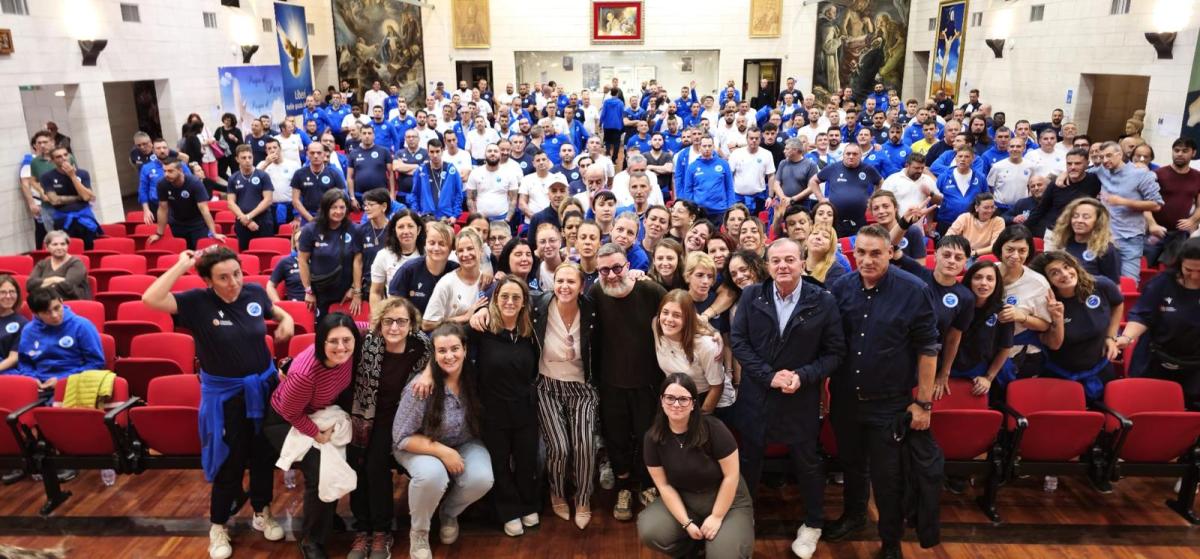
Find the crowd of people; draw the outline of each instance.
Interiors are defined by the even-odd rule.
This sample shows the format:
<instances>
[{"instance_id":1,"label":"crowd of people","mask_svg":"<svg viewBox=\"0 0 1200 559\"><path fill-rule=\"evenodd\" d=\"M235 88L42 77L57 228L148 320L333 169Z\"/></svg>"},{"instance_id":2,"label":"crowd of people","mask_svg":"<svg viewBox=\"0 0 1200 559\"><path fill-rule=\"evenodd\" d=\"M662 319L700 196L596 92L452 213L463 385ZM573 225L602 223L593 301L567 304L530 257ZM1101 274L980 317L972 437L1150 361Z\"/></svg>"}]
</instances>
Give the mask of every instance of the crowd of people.
<instances>
[{"instance_id":1,"label":"crowd of people","mask_svg":"<svg viewBox=\"0 0 1200 559\"><path fill-rule=\"evenodd\" d=\"M137 134L129 162L139 168L144 222L187 242L188 249L142 298L194 334L201 371L204 475L212 484L210 556L223 559L233 552L225 522L249 499L255 528L271 541L284 537L270 510L273 460L295 435L317 444L297 463L305 477L303 552L323 558L338 499L328 500L323 455L342 443L358 483L350 495L355 535L350 558L387 558L393 545L393 458L409 474L410 556L430 558L433 517L443 545L457 541L459 513L485 497L495 525L514 538L539 523L547 487L553 516L587 528L596 486L616 492L613 517L636 522L644 545L672 556L750 557L754 547L753 503L768 443L784 443L805 509L791 550L802 558L865 527L868 495L876 497L882 557L899 557L904 524L902 446L934 444L929 432L931 402L948 394L950 378L970 379L973 393L1000 402L1011 380L1046 375L1080 382L1089 399L1099 399L1124 349L1137 343L1130 373L1181 383L1189 409L1200 410L1200 227L1200 172L1191 168L1197 145L1185 137L1171 144L1171 164L1156 168L1142 138L1089 139L1055 109L1047 122L1008 121L973 92L960 108L941 93L921 103L877 88L863 100L846 91L820 104L789 81L779 94L744 99L733 85L702 97L691 83L675 98L659 84L568 93L555 82L491 91L485 81L446 92L440 83L415 112L393 91L315 93L275 131L268 117L254 120L243 138L232 114L213 135L190 118L181 155L161 139ZM96 237L90 180L48 131L37 133L24 182L31 212L49 226L44 242L49 254L24 286L0 274L0 370L36 377L43 388L78 370L95 368L96 330L61 303L90 297L84 265L66 253L69 236ZM224 239L207 204L226 198L240 250L293 222L292 253L279 262L266 289L244 281L238 254L225 246L193 251L203 237ZM276 339L290 338L296 326L276 301L303 300L315 311L315 343L279 369L261 341L273 319ZM825 466L818 442L825 387L844 480L844 513L824 519ZM170 287L194 266L209 287L173 294ZM1127 310L1121 288L1163 264ZM329 309L342 302L352 316L369 304L369 325ZM19 315L24 288L34 319Z\"/></svg>"}]
</instances>

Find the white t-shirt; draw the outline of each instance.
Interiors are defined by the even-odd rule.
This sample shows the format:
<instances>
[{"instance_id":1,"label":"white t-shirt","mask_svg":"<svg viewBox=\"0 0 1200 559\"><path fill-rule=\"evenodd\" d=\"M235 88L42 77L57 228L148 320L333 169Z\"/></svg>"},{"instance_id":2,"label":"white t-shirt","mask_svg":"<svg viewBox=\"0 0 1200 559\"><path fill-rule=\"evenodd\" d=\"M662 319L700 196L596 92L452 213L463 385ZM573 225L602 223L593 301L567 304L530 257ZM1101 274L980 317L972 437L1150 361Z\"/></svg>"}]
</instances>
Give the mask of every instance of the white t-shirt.
<instances>
[{"instance_id":1,"label":"white t-shirt","mask_svg":"<svg viewBox=\"0 0 1200 559\"><path fill-rule=\"evenodd\" d=\"M896 197L899 205L898 214L902 216L910 209L916 207L925 207L928 197L923 191L922 186L931 191L936 190L936 183L933 178L923 172L917 180L912 180L901 170L889 176L883 183L881 189L892 192Z\"/></svg>"},{"instance_id":2,"label":"white t-shirt","mask_svg":"<svg viewBox=\"0 0 1200 559\"><path fill-rule=\"evenodd\" d=\"M299 163L284 158L281 163L268 165L264 170L270 178L274 189L272 195L272 201L275 203L284 203L291 204L292 200L292 192L291 181L294 174L301 168Z\"/></svg>"},{"instance_id":3,"label":"white t-shirt","mask_svg":"<svg viewBox=\"0 0 1200 559\"><path fill-rule=\"evenodd\" d=\"M722 363L718 358L721 350L717 343L709 336L695 336L693 352L693 360L689 361L681 345L677 342L672 341L665 336L656 337L656 353L658 364L665 374L687 373L696 384L698 392L707 392L711 386L724 385L725 375Z\"/></svg>"},{"instance_id":4,"label":"white t-shirt","mask_svg":"<svg viewBox=\"0 0 1200 559\"><path fill-rule=\"evenodd\" d=\"M634 201L629 189L629 175L628 171L622 171L614 176L611 188L611 190L616 198L618 207L634 205ZM657 176L651 172L647 172L646 175L650 184L650 192L647 199L648 205L665 205L658 182Z\"/></svg>"},{"instance_id":5,"label":"white t-shirt","mask_svg":"<svg viewBox=\"0 0 1200 559\"><path fill-rule=\"evenodd\" d=\"M297 166L301 166L301 158L300 153L303 148L303 142L298 134L294 133L285 138L282 134L273 137L280 143L281 154L284 159L290 162L294 162Z\"/></svg>"},{"instance_id":6,"label":"white t-shirt","mask_svg":"<svg viewBox=\"0 0 1200 559\"><path fill-rule=\"evenodd\" d=\"M756 152L751 153L748 148L739 148L732 153L729 160L730 166L733 172L733 180L735 193L742 195L755 195L766 190L766 186L769 176L775 174L775 166L772 154L768 151L760 147Z\"/></svg>"},{"instance_id":7,"label":"white t-shirt","mask_svg":"<svg viewBox=\"0 0 1200 559\"><path fill-rule=\"evenodd\" d=\"M472 158L482 160L485 156L485 149L489 144L498 143L500 140L499 134L493 129L487 128L481 133L474 128L464 134L466 141L466 148L470 153Z\"/></svg>"},{"instance_id":8,"label":"white t-shirt","mask_svg":"<svg viewBox=\"0 0 1200 559\"><path fill-rule=\"evenodd\" d=\"M993 164L988 174L987 181L995 196L996 202L1010 206L1028 195L1028 179L1034 171L1034 165L1029 158L1023 158L1020 163L1015 163L1006 158Z\"/></svg>"},{"instance_id":9,"label":"white t-shirt","mask_svg":"<svg viewBox=\"0 0 1200 559\"><path fill-rule=\"evenodd\" d=\"M427 149L430 141L434 139L439 139L438 133L434 130L425 127L419 129L418 136L419 142L418 144L420 149Z\"/></svg>"},{"instance_id":10,"label":"white t-shirt","mask_svg":"<svg viewBox=\"0 0 1200 559\"><path fill-rule=\"evenodd\" d=\"M456 271L441 277L430 296L423 318L428 321L435 322L459 315L471 309L480 296L479 282L465 283Z\"/></svg>"},{"instance_id":11,"label":"white t-shirt","mask_svg":"<svg viewBox=\"0 0 1200 559\"><path fill-rule=\"evenodd\" d=\"M499 166L499 171L510 176L512 181L516 184L519 185L524 176L524 172L518 163L511 159L502 162Z\"/></svg>"},{"instance_id":12,"label":"white t-shirt","mask_svg":"<svg viewBox=\"0 0 1200 559\"><path fill-rule=\"evenodd\" d=\"M583 109L584 113L584 126L589 135L597 135L599 116L599 108L593 105L589 105Z\"/></svg>"},{"instance_id":13,"label":"white t-shirt","mask_svg":"<svg viewBox=\"0 0 1200 559\"><path fill-rule=\"evenodd\" d=\"M460 149L454 154L450 154L448 150L444 151L442 157L444 162L451 163L463 178L469 177L470 172L473 168L472 159L469 153L464 150Z\"/></svg>"},{"instance_id":14,"label":"white t-shirt","mask_svg":"<svg viewBox=\"0 0 1200 559\"><path fill-rule=\"evenodd\" d=\"M959 172L955 167L952 171L953 178L957 187L961 194L965 195L970 190L970 185L971 173L969 172L965 174Z\"/></svg>"},{"instance_id":15,"label":"white t-shirt","mask_svg":"<svg viewBox=\"0 0 1200 559\"><path fill-rule=\"evenodd\" d=\"M568 182L565 177L557 173L549 173L544 177L539 177L537 173L532 173L523 177L520 182L518 194L529 197L527 204L531 213L537 213L549 206L549 202L548 193L549 185L555 182L561 182L565 184Z\"/></svg>"},{"instance_id":16,"label":"white t-shirt","mask_svg":"<svg viewBox=\"0 0 1200 559\"><path fill-rule=\"evenodd\" d=\"M370 272L371 283L381 283L386 286L391 280L397 270L406 262L420 256L420 253L416 251L406 256L398 256L389 249L385 247L378 252L372 264Z\"/></svg>"},{"instance_id":17,"label":"white t-shirt","mask_svg":"<svg viewBox=\"0 0 1200 559\"><path fill-rule=\"evenodd\" d=\"M605 175L607 178L611 178L615 176L615 166L612 160L607 155L600 155L600 156L593 158L593 166L599 166L605 171ZM586 153L576 156L575 163L577 164L580 158L586 156L590 157L590 154Z\"/></svg>"},{"instance_id":18,"label":"white t-shirt","mask_svg":"<svg viewBox=\"0 0 1200 559\"><path fill-rule=\"evenodd\" d=\"M343 129L348 131L356 122L361 125L369 126L371 121L369 117L365 114L360 114L357 118L352 114L348 114L343 119L341 125Z\"/></svg>"},{"instance_id":19,"label":"white t-shirt","mask_svg":"<svg viewBox=\"0 0 1200 559\"><path fill-rule=\"evenodd\" d=\"M369 114L373 108L373 107L378 106L382 107L388 97L388 91L370 89L364 93L363 98L366 108L365 112Z\"/></svg>"},{"instance_id":20,"label":"white t-shirt","mask_svg":"<svg viewBox=\"0 0 1200 559\"><path fill-rule=\"evenodd\" d=\"M1011 304L1015 307L1043 320L1049 321L1050 317L1046 302L1046 297L1051 287L1045 277L1025 266L1022 276L1013 283L1004 285L1006 304ZM1019 335L1027 329L1019 323L1014 323L1014 335ZM1009 356L1016 355L1025 346L1015 345ZM1032 346L1030 352L1036 352Z\"/></svg>"},{"instance_id":21,"label":"white t-shirt","mask_svg":"<svg viewBox=\"0 0 1200 559\"><path fill-rule=\"evenodd\" d=\"M465 186L466 191L476 191L476 207L479 212L490 218L506 215L509 209L508 192L518 190L518 183L510 173L504 172L502 168L493 171L484 166L475 169L471 174Z\"/></svg>"},{"instance_id":22,"label":"white t-shirt","mask_svg":"<svg viewBox=\"0 0 1200 559\"><path fill-rule=\"evenodd\" d=\"M1034 174L1046 176L1051 175L1058 175L1065 172L1065 154L1054 151L1048 154L1039 148L1038 149L1030 150L1025 154L1023 161L1028 161L1032 165Z\"/></svg>"}]
</instances>

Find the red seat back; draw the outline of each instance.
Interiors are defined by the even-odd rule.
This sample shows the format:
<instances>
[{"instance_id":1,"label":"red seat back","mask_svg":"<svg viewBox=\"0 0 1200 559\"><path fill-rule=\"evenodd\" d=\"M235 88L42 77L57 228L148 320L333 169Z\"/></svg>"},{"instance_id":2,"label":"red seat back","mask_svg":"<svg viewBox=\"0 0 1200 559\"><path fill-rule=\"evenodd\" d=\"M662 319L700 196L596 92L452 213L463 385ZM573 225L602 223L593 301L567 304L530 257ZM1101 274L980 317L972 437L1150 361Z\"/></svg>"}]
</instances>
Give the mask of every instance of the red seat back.
<instances>
[{"instance_id":1,"label":"red seat back","mask_svg":"<svg viewBox=\"0 0 1200 559\"><path fill-rule=\"evenodd\" d=\"M268 275L248 275L243 278L244 285L257 284L265 289L267 288L267 283L269 282L270 276Z\"/></svg>"},{"instance_id":2,"label":"red seat back","mask_svg":"<svg viewBox=\"0 0 1200 559\"><path fill-rule=\"evenodd\" d=\"M296 333L310 333L315 332L315 318L313 313L303 301L281 301L274 304L290 315L295 323Z\"/></svg>"},{"instance_id":3,"label":"red seat back","mask_svg":"<svg viewBox=\"0 0 1200 559\"><path fill-rule=\"evenodd\" d=\"M134 274L115 277L109 280L108 291L113 292L127 292L141 294L158 278L147 274Z\"/></svg>"},{"instance_id":4,"label":"red seat back","mask_svg":"<svg viewBox=\"0 0 1200 559\"><path fill-rule=\"evenodd\" d=\"M59 452L66 455L87 456L112 454L115 450L111 435L104 422L105 411L100 409L49 407L40 407L32 411L40 434ZM125 402L129 397L128 383L119 377L114 380L112 398L108 405L113 406ZM69 377L55 385L55 403L61 402L70 381ZM123 426L127 423L127 417L123 414L117 417L117 423Z\"/></svg>"},{"instance_id":5,"label":"red seat back","mask_svg":"<svg viewBox=\"0 0 1200 559\"><path fill-rule=\"evenodd\" d=\"M131 342L130 357L143 357L169 359L175 361L183 373L190 374L195 374L195 346L194 339L188 335L172 332L145 334L134 337Z\"/></svg>"},{"instance_id":6,"label":"red seat back","mask_svg":"<svg viewBox=\"0 0 1200 559\"><path fill-rule=\"evenodd\" d=\"M122 236L117 237L103 238L95 239L93 249L97 251L105 250L128 255L132 255L136 249L136 245L133 239Z\"/></svg>"},{"instance_id":7,"label":"red seat back","mask_svg":"<svg viewBox=\"0 0 1200 559\"><path fill-rule=\"evenodd\" d=\"M239 248L238 241L236 237L231 236L226 238L223 242L213 238L208 238L200 239L197 243L197 250L202 250L210 246L217 245L223 245L231 250L235 253L239 253Z\"/></svg>"},{"instance_id":8,"label":"red seat back","mask_svg":"<svg viewBox=\"0 0 1200 559\"><path fill-rule=\"evenodd\" d=\"M291 249L290 240L276 237L261 237L251 239L248 248L252 251L267 251L285 255L290 253Z\"/></svg>"},{"instance_id":9,"label":"red seat back","mask_svg":"<svg viewBox=\"0 0 1200 559\"><path fill-rule=\"evenodd\" d=\"M144 248L148 250L157 250L177 254L187 249L186 241L180 238L164 237L153 243L147 243Z\"/></svg>"},{"instance_id":10,"label":"red seat back","mask_svg":"<svg viewBox=\"0 0 1200 559\"><path fill-rule=\"evenodd\" d=\"M117 360L114 369L119 377L128 383L130 393L139 397L146 398L148 394L148 386L153 379L169 375L180 375L185 374L174 359L156 358L122 357Z\"/></svg>"},{"instance_id":11,"label":"red seat back","mask_svg":"<svg viewBox=\"0 0 1200 559\"><path fill-rule=\"evenodd\" d=\"M1033 413L1026 414L1029 424L1022 438L1018 453L1023 461L1060 462L1069 461L1078 457L1093 445L1102 427L1104 420L1103 414L1092 411L1041 411Z\"/></svg>"},{"instance_id":12,"label":"red seat back","mask_svg":"<svg viewBox=\"0 0 1200 559\"><path fill-rule=\"evenodd\" d=\"M1040 411L1086 411L1086 400L1082 385L1071 380L1047 378L1032 378L1014 381L1008 386L1007 402L1014 409L1027 416ZM1013 421L1009 419L1009 430L1014 429Z\"/></svg>"},{"instance_id":13,"label":"red seat back","mask_svg":"<svg viewBox=\"0 0 1200 559\"><path fill-rule=\"evenodd\" d=\"M130 420L139 438L151 449L162 455L173 456L195 456L201 453L198 424L198 408L193 406L183 406L165 405L134 408L130 413Z\"/></svg>"},{"instance_id":14,"label":"red seat back","mask_svg":"<svg viewBox=\"0 0 1200 559\"><path fill-rule=\"evenodd\" d=\"M970 379L958 378L949 378L949 392L940 399L933 402L933 411L948 410L988 410L988 395L975 396L972 392L973 383Z\"/></svg>"},{"instance_id":15,"label":"red seat back","mask_svg":"<svg viewBox=\"0 0 1200 559\"><path fill-rule=\"evenodd\" d=\"M107 238L123 238L127 236L127 227L122 223L113 223L111 224L101 224L100 226L103 236Z\"/></svg>"},{"instance_id":16,"label":"red seat back","mask_svg":"<svg viewBox=\"0 0 1200 559\"><path fill-rule=\"evenodd\" d=\"M349 304L343 303L340 302L330 306L330 312L340 312L351 316L355 321L360 322L369 323L371 315L370 312L370 306L367 301L363 301L360 306L359 313L351 315L349 307Z\"/></svg>"},{"instance_id":17,"label":"red seat back","mask_svg":"<svg viewBox=\"0 0 1200 559\"><path fill-rule=\"evenodd\" d=\"M105 357L106 369L110 370L114 369L117 356L117 344L115 338L111 335L103 333L100 336Z\"/></svg>"},{"instance_id":18,"label":"red seat back","mask_svg":"<svg viewBox=\"0 0 1200 559\"><path fill-rule=\"evenodd\" d=\"M997 437L1004 415L997 410L960 408L956 409L937 409L937 402L932 413L931 432L941 448L947 460L973 460L977 457L988 452Z\"/></svg>"},{"instance_id":19,"label":"red seat back","mask_svg":"<svg viewBox=\"0 0 1200 559\"><path fill-rule=\"evenodd\" d=\"M29 275L32 271L34 264L34 260L31 256L25 255L6 255L0 257L0 270L4 270L9 271L15 274L24 275Z\"/></svg>"},{"instance_id":20,"label":"red seat back","mask_svg":"<svg viewBox=\"0 0 1200 559\"><path fill-rule=\"evenodd\" d=\"M185 374L156 377L149 382L147 390L147 403L152 406L172 406L199 407L200 403L200 383L198 375Z\"/></svg>"},{"instance_id":21,"label":"red seat back","mask_svg":"<svg viewBox=\"0 0 1200 559\"><path fill-rule=\"evenodd\" d=\"M187 274L179 278L172 287L172 292L177 293L194 289L205 289L208 287L206 282L199 275L193 274Z\"/></svg>"},{"instance_id":22,"label":"red seat back","mask_svg":"<svg viewBox=\"0 0 1200 559\"><path fill-rule=\"evenodd\" d=\"M157 325L164 332L170 332L174 331L174 326L172 317L167 313L155 310L148 307L140 301L133 301L120 304L118 308L117 320L124 321L140 321L149 322Z\"/></svg>"},{"instance_id":23,"label":"red seat back","mask_svg":"<svg viewBox=\"0 0 1200 559\"><path fill-rule=\"evenodd\" d=\"M1145 378L1127 378L1112 381L1105 385L1104 403L1118 413L1127 417L1144 412L1176 412L1185 410L1184 398L1181 385L1173 381ZM1105 430L1114 430L1119 426L1113 418L1107 418Z\"/></svg>"},{"instance_id":24,"label":"red seat back","mask_svg":"<svg viewBox=\"0 0 1200 559\"><path fill-rule=\"evenodd\" d=\"M315 334L309 333L295 335L289 340L288 349L288 356L293 358L313 344L315 340Z\"/></svg>"},{"instance_id":25,"label":"red seat back","mask_svg":"<svg viewBox=\"0 0 1200 559\"><path fill-rule=\"evenodd\" d=\"M39 393L36 380L31 377L12 375L0 375L0 407L12 411L20 408L38 399ZM32 416L27 414L21 417L22 422L29 426L33 424ZM5 427L1 427L0 431L10 431Z\"/></svg>"},{"instance_id":26,"label":"red seat back","mask_svg":"<svg viewBox=\"0 0 1200 559\"><path fill-rule=\"evenodd\" d=\"M137 254L121 254L119 255L103 257L100 262L100 268L125 270L134 274L145 274L148 268L147 260L145 256Z\"/></svg>"},{"instance_id":27,"label":"red seat back","mask_svg":"<svg viewBox=\"0 0 1200 559\"><path fill-rule=\"evenodd\" d=\"M102 331L105 323L105 309L103 304L97 301L81 300L73 300L65 303L65 306L69 308L76 314L84 318L96 326L98 331Z\"/></svg>"}]
</instances>

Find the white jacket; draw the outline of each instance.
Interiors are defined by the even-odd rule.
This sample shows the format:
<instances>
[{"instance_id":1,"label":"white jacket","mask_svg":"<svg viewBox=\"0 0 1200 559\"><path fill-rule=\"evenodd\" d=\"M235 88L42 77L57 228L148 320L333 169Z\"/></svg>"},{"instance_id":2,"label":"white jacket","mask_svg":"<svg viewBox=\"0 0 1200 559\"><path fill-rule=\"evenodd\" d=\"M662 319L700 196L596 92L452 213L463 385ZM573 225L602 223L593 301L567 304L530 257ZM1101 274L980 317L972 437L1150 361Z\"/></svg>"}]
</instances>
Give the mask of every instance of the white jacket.
<instances>
[{"instance_id":1,"label":"white jacket","mask_svg":"<svg viewBox=\"0 0 1200 559\"><path fill-rule=\"evenodd\" d=\"M352 427L349 415L338 406L332 405L310 415L310 419L323 431L332 427L333 431L329 443L318 443L312 438L300 432L294 427L290 429L283 443L276 467L285 470L291 469L293 463L301 461L311 447L320 451L320 462L318 488L319 498L324 502L334 502L355 489L357 484L356 473L346 460L345 447L352 439Z\"/></svg>"}]
</instances>

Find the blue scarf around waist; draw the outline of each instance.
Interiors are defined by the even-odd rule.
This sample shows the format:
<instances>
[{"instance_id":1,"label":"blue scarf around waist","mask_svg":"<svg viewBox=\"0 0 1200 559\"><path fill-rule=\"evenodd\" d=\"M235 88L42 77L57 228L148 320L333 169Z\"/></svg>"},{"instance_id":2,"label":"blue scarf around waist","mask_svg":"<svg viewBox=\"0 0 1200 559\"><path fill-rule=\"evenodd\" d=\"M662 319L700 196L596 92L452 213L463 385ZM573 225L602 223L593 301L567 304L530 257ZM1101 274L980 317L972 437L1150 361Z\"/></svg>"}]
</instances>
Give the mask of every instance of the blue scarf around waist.
<instances>
[{"instance_id":1,"label":"blue scarf around waist","mask_svg":"<svg viewBox=\"0 0 1200 559\"><path fill-rule=\"evenodd\" d=\"M62 223L61 227L67 231L76 220L86 229L95 233L99 231L100 227L97 219L91 207L88 206L72 212L64 212L60 210L56 210L54 215L56 220L61 219Z\"/></svg>"},{"instance_id":2,"label":"blue scarf around waist","mask_svg":"<svg viewBox=\"0 0 1200 559\"><path fill-rule=\"evenodd\" d=\"M992 383L1002 387L1016 378L1016 368L1011 359L1006 359L1004 363ZM950 377L972 379L986 375L990 362L982 362L971 368L966 370L959 370L951 369Z\"/></svg>"},{"instance_id":3,"label":"blue scarf around waist","mask_svg":"<svg viewBox=\"0 0 1200 559\"><path fill-rule=\"evenodd\" d=\"M1057 377L1082 383L1088 400L1099 400L1103 394L1104 384L1099 375L1110 363L1108 359L1103 359L1096 365L1090 369L1084 371L1074 372L1065 370L1047 359L1043 364L1044 370Z\"/></svg>"},{"instance_id":4,"label":"blue scarf around waist","mask_svg":"<svg viewBox=\"0 0 1200 559\"><path fill-rule=\"evenodd\" d=\"M1013 339L1013 346L1020 346L1029 345L1041 348L1042 344L1039 337L1039 332L1027 329L1018 334L1016 334Z\"/></svg>"},{"instance_id":5,"label":"blue scarf around waist","mask_svg":"<svg viewBox=\"0 0 1200 559\"><path fill-rule=\"evenodd\" d=\"M243 377L227 377L211 375L203 371L200 372L201 386L201 400L199 412L199 435L202 446L201 459L206 481L212 482L229 454L229 449L223 440L225 421L223 404L240 393L244 398L247 418L253 420L257 432L265 416L270 380L277 372L273 360L263 372Z\"/></svg>"}]
</instances>

